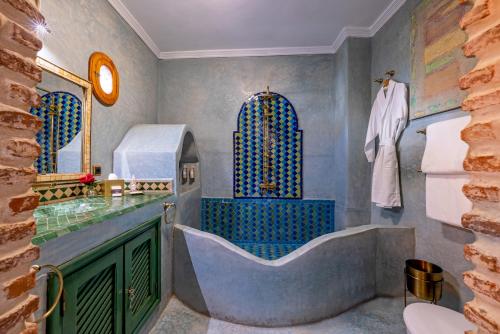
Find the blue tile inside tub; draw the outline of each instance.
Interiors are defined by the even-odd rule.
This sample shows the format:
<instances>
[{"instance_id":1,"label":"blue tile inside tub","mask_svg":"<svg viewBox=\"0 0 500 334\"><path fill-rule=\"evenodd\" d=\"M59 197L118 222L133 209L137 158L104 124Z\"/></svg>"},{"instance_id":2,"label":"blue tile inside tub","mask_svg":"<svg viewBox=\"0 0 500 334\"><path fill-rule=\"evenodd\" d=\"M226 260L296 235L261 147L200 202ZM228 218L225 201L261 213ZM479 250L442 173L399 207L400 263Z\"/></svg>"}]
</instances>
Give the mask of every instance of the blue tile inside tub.
<instances>
[{"instance_id":1,"label":"blue tile inside tub","mask_svg":"<svg viewBox=\"0 0 500 334\"><path fill-rule=\"evenodd\" d=\"M285 255L311 240L325 234L334 232L334 201L328 200L288 200L266 199L230 199L202 198L202 230L220 236L257 256L267 259L275 259Z\"/></svg>"}]
</instances>

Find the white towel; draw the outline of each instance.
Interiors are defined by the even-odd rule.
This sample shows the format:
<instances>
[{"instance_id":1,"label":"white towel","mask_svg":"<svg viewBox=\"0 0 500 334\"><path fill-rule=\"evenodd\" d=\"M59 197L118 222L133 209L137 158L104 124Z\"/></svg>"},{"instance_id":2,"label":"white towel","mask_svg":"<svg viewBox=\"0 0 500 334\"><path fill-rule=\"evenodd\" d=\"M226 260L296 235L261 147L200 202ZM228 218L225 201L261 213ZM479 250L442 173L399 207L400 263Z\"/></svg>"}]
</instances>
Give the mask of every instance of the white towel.
<instances>
[{"instance_id":1,"label":"white towel","mask_svg":"<svg viewBox=\"0 0 500 334\"><path fill-rule=\"evenodd\" d=\"M427 217L443 222L461 227L461 219L462 215L472 210L472 204L465 196L462 191L462 186L469 182L469 175L465 174L460 175L457 174L453 175L426 175L426 211Z\"/></svg>"},{"instance_id":2,"label":"white towel","mask_svg":"<svg viewBox=\"0 0 500 334\"><path fill-rule=\"evenodd\" d=\"M462 141L460 136L462 128L465 128L470 121L470 116L466 116L432 124L427 127L427 141L424 156L422 160L422 170L426 175L426 213L427 217L443 222L461 227L461 219L462 215L472 210L472 204L465 196L462 191L462 187L469 182L469 175L463 170L463 162L466 156L468 149L468 145Z\"/></svg>"},{"instance_id":3,"label":"white towel","mask_svg":"<svg viewBox=\"0 0 500 334\"><path fill-rule=\"evenodd\" d=\"M423 173L430 174L464 174L463 163L468 150L468 145L462 141L460 135L462 130L470 121L470 116L466 116L445 121L435 123L428 126L426 132L427 142L421 168Z\"/></svg>"}]
</instances>

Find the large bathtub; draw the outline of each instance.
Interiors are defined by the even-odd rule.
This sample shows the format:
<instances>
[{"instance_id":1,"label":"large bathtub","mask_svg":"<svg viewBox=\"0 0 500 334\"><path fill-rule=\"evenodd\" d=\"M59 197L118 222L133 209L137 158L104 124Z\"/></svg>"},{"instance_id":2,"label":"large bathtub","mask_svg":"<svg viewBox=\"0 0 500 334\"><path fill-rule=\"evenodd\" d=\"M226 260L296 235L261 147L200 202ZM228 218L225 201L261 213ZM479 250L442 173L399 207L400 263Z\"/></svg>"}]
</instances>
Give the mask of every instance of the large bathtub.
<instances>
[{"instance_id":1,"label":"large bathtub","mask_svg":"<svg viewBox=\"0 0 500 334\"><path fill-rule=\"evenodd\" d=\"M221 237L186 226L176 225L174 229L174 292L179 299L195 310L221 320L253 326L287 326L313 322L334 316L362 302L378 296L400 296L404 290L403 274L404 260L414 256L414 230L407 228L370 225L327 234L317 238L287 255L276 260L265 260L247 252Z\"/></svg>"}]
</instances>

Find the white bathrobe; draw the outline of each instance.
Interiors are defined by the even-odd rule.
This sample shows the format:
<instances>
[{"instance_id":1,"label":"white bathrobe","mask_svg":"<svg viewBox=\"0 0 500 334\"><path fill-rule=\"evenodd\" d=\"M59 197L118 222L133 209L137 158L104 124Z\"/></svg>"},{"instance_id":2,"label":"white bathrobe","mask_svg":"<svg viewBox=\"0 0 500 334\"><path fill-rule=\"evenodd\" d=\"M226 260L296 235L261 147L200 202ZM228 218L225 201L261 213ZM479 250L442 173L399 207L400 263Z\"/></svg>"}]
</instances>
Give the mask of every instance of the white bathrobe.
<instances>
[{"instance_id":1,"label":"white bathrobe","mask_svg":"<svg viewBox=\"0 0 500 334\"><path fill-rule=\"evenodd\" d=\"M379 91L373 105L370 117L364 149L369 162L376 161L373 167L372 190L372 200L377 206L386 208L401 207L399 176L399 171L396 146L396 143L406 125L408 116L407 91L405 84L396 82L391 79L386 92L383 87ZM375 145L377 136L379 139L379 149L375 158L376 149Z\"/></svg>"}]
</instances>

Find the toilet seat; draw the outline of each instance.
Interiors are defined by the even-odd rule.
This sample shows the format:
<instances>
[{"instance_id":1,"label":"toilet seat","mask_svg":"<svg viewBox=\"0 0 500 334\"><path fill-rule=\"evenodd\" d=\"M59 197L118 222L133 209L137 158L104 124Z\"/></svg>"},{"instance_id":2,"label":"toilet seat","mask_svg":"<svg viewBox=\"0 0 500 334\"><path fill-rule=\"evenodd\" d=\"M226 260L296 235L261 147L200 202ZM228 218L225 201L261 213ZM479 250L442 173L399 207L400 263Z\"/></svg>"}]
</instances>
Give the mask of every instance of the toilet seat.
<instances>
[{"instance_id":1,"label":"toilet seat","mask_svg":"<svg viewBox=\"0 0 500 334\"><path fill-rule=\"evenodd\" d=\"M447 308L437 305L422 303L415 303L405 307L403 315L408 334L460 334L467 330L476 330L476 327L464 318L463 314L462 314Z\"/></svg>"}]
</instances>

